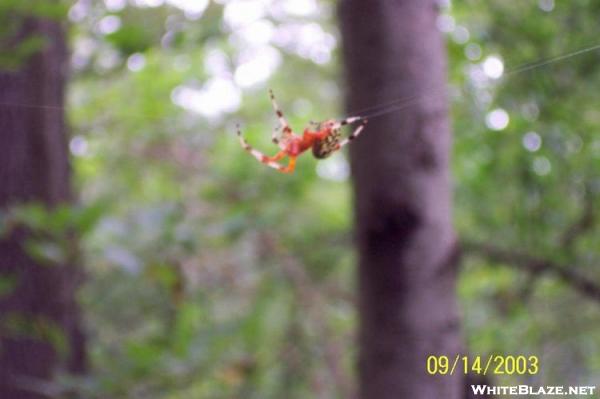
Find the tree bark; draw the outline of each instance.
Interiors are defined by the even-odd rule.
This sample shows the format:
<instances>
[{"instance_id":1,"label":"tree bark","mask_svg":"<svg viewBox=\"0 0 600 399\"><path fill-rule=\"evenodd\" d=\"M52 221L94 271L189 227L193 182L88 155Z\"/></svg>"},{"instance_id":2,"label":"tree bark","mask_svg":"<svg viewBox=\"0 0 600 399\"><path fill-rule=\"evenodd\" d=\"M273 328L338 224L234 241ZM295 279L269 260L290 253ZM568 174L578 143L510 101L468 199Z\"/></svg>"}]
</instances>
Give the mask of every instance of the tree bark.
<instances>
[{"instance_id":1,"label":"tree bark","mask_svg":"<svg viewBox=\"0 0 600 399\"><path fill-rule=\"evenodd\" d=\"M359 110L401 99L408 99L401 107L372 119L362 135L350 147L355 203L355 225L359 256L360 333L359 380L361 398L456 399L465 395L460 374L430 377L427 373L426 362L429 355L446 355L452 360L461 349L460 323L455 294L456 267L458 251L452 225L449 162L451 140L446 93L446 56L443 39L436 28L437 9L435 0L340 0L340 15L347 88L347 109L350 115L361 114Z\"/></svg>"},{"instance_id":2,"label":"tree bark","mask_svg":"<svg viewBox=\"0 0 600 399\"><path fill-rule=\"evenodd\" d=\"M23 18L20 31L12 38L0 38L0 49L5 52L11 51L29 36L38 35L45 39L45 46L14 70L0 71L0 212L12 206L28 202L39 202L51 207L69 202L70 198L67 140L63 108L66 76L67 54L62 28L58 22L34 18ZM79 276L73 264L43 265L30 257L24 247L25 241L32 235L23 228L17 228L7 236L0 236L0 279L14 282L14 286L0 297L0 398L21 399L36 399L56 396L55 386L49 383L59 368L81 373L85 366L84 340L80 328L74 294ZM64 345L65 353L56 345L60 340ZM60 331L58 341L50 338Z\"/></svg>"}]
</instances>

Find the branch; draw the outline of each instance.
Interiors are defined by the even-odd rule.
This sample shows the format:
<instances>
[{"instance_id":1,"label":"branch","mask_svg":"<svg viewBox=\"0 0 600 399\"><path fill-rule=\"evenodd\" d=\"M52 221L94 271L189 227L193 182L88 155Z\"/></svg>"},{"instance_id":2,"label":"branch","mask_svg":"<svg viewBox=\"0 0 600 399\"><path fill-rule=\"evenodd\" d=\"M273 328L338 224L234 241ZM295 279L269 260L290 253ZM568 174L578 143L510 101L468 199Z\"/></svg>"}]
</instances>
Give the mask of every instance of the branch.
<instances>
[{"instance_id":1,"label":"branch","mask_svg":"<svg viewBox=\"0 0 600 399\"><path fill-rule=\"evenodd\" d=\"M583 209L582 213L578 220L575 221L571 227L567 229L561 241L562 246L570 249L578 237L584 234L594 227L595 221L595 216L594 209L595 199L589 187L586 187L585 191Z\"/></svg>"},{"instance_id":2,"label":"branch","mask_svg":"<svg viewBox=\"0 0 600 399\"><path fill-rule=\"evenodd\" d=\"M545 274L557 277L585 296L595 301L600 302L600 284L577 272L573 266L565 265L546 259L527 254L500 248L488 244L469 242L463 242L462 246L465 252L481 256L491 260L524 270L534 275Z\"/></svg>"}]
</instances>

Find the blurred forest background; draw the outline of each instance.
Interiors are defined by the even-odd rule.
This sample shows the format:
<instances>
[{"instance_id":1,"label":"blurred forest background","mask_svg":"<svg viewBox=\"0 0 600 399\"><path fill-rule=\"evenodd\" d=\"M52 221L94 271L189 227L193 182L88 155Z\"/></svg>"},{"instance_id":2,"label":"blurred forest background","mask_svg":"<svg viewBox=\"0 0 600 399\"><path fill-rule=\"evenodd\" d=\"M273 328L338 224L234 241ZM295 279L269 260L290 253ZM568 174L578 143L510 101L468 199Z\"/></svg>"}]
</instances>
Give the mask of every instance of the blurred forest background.
<instances>
[{"instance_id":1,"label":"blurred forest background","mask_svg":"<svg viewBox=\"0 0 600 399\"><path fill-rule=\"evenodd\" d=\"M309 121L344 116L344 77L336 2L309 0L85 0L57 4L1 0L2 21L24 13L65 23L70 62L65 108L73 187L74 205L57 204L50 211L38 203L3 203L1 227L6 237L19 225L31 231L25 247L38 264L75 264L85 269L76 292L86 339L87 356L81 353L79 378L65 372L51 382L30 385L45 395L84 398L347 398L356 390L356 253L353 243L353 213L349 161L342 151L324 162L301 156L294 175L279 174L243 153L235 136L235 122L240 122L250 143L269 154L275 150L269 138L276 121L266 91L272 87L293 128L299 130ZM540 373L535 376L497 376L490 379L503 384L592 385L600 379L600 293L598 199L600 195L600 75L598 50L523 71L520 67L597 44L600 3L590 0L475 1L442 0L436 24L445 37L449 60L448 87L454 143L451 160L454 226L462 246L458 290L465 354L534 354L540 357ZM66 339L62 333L4 315L1 323L3 336L40 332L66 357ZM44 43L32 40L0 55L1 70L14 70ZM0 146L6 129L3 117L20 106L61 113L62 106L39 102L24 104L1 97ZM17 283L13 274L0 277L0 294L8 298Z\"/></svg>"}]
</instances>

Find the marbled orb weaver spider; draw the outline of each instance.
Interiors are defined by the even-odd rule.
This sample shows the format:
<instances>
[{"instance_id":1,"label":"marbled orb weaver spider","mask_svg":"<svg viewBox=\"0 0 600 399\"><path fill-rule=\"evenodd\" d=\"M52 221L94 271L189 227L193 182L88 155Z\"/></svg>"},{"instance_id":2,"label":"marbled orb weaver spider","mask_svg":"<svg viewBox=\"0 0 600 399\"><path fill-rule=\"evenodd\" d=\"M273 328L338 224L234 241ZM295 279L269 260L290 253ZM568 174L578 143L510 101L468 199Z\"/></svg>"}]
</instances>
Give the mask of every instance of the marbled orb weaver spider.
<instances>
[{"instance_id":1,"label":"marbled orb weaver spider","mask_svg":"<svg viewBox=\"0 0 600 399\"><path fill-rule=\"evenodd\" d=\"M278 118L279 124L272 133L272 142L280 147L280 151L273 156L268 156L250 146L243 137L238 124L237 131L241 145L244 149L262 163L283 173L290 173L294 171L297 157L311 147L314 158L321 159L326 158L346 145L361 133L368 121L364 118L357 116L339 120L331 119L320 123L310 122L313 129L306 127L302 135L294 134L283 114L276 102L273 92L269 90L271 101ZM342 140L341 133L342 126L359 121L363 122L346 138ZM282 165L278 162L286 156L290 158L287 166Z\"/></svg>"}]
</instances>

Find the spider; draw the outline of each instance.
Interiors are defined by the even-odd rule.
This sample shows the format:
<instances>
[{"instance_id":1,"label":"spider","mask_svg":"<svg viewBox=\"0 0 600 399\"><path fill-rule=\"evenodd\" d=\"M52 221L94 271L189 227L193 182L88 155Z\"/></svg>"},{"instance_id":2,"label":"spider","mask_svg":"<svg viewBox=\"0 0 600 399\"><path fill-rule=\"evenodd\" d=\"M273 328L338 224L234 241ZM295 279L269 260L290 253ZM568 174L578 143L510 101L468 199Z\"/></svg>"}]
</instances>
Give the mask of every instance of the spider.
<instances>
[{"instance_id":1,"label":"spider","mask_svg":"<svg viewBox=\"0 0 600 399\"><path fill-rule=\"evenodd\" d=\"M273 156L268 156L250 146L243 137L238 124L237 131L241 145L244 149L262 163L283 173L290 173L294 171L297 157L310 148L315 158L322 159L326 158L346 145L361 133L368 121L360 116L352 117L341 120L330 119L320 123L310 122L310 127L305 128L302 136L294 134L276 102L273 92L269 90L271 102L279 120L279 124L272 133L272 141L281 149ZM341 127L358 121L363 121L346 139L341 139ZM289 157L289 164L285 166L277 162L287 156ZM281 131L281 135L277 134Z\"/></svg>"}]
</instances>

